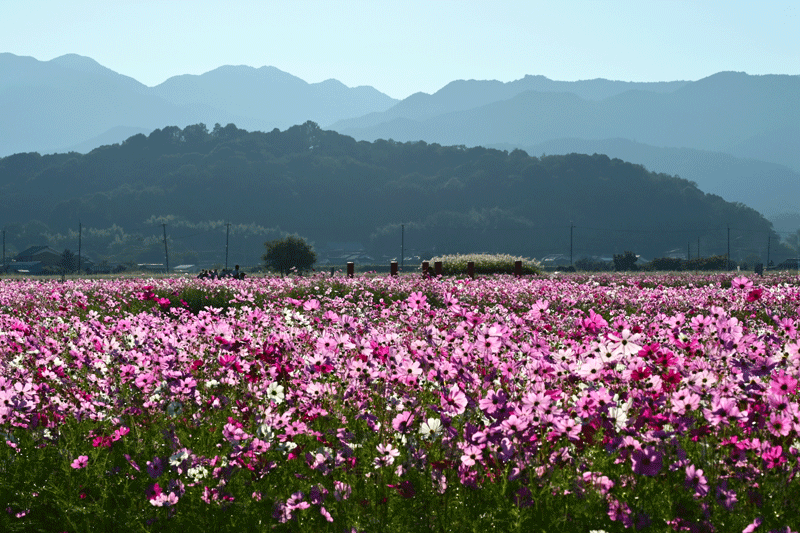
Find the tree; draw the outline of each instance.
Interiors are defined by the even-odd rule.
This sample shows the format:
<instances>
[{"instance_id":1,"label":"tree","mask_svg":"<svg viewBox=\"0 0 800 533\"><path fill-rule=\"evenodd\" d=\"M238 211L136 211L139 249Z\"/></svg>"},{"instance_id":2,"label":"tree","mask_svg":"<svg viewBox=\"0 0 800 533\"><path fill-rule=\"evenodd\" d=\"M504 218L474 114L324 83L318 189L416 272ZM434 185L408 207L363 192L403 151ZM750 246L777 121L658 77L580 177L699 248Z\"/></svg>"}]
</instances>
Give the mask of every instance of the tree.
<instances>
[{"instance_id":1,"label":"tree","mask_svg":"<svg viewBox=\"0 0 800 533\"><path fill-rule=\"evenodd\" d=\"M614 254L613 258L614 266L614 271L633 271L638 270L635 264L638 258L634 253L629 251L625 251L624 255Z\"/></svg>"},{"instance_id":2,"label":"tree","mask_svg":"<svg viewBox=\"0 0 800 533\"><path fill-rule=\"evenodd\" d=\"M311 246L302 238L294 236L289 236L285 238L264 243L267 251L262 257L265 262L267 267L279 271L283 275L294 268L299 272L310 269L315 262L317 257Z\"/></svg>"},{"instance_id":3,"label":"tree","mask_svg":"<svg viewBox=\"0 0 800 533\"><path fill-rule=\"evenodd\" d=\"M69 273L73 273L77 268L77 256L73 252L68 249L65 249L62 254L60 263L62 268L64 272Z\"/></svg>"}]
</instances>

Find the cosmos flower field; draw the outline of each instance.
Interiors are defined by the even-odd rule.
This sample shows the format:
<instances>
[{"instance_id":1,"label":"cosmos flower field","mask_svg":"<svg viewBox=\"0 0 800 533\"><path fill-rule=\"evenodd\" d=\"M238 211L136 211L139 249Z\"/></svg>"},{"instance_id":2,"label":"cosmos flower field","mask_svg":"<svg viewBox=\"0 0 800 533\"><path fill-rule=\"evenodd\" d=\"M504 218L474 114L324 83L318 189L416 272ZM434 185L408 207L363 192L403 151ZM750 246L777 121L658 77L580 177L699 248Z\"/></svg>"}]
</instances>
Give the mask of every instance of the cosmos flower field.
<instances>
[{"instance_id":1,"label":"cosmos flower field","mask_svg":"<svg viewBox=\"0 0 800 533\"><path fill-rule=\"evenodd\" d=\"M797 531L800 441L798 312L800 293L796 275L747 276L628 275L443 278L402 277L109 280L2 280L0 295L0 531L330 531L334 532L477 531Z\"/></svg>"}]
</instances>

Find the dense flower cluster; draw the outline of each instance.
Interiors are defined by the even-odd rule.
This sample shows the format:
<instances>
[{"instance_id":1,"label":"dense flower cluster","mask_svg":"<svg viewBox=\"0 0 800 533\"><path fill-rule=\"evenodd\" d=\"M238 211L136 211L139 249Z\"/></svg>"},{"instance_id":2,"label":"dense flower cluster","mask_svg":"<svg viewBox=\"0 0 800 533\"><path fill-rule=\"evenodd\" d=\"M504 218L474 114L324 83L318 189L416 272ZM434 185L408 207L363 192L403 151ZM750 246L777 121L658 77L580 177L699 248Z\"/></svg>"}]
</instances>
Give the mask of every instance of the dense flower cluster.
<instances>
[{"instance_id":1,"label":"dense flower cluster","mask_svg":"<svg viewBox=\"0 0 800 533\"><path fill-rule=\"evenodd\" d=\"M453 497L456 512L469 512L471 493L489 494L514 510L505 516L476 513L473 520L540 520L542 498L602 512L588 518L563 512L558 519L605 529L671 526L675 531L731 531L732 524L758 532L798 524L794 499L800 462L800 342L796 333L800 290L791 278L608 276L595 277L439 279L363 277L334 282L323 277L233 280L6 281L0 284L0 379L1 488L8 499L8 520L33 520L31 510L49 495L63 508L119 504L110 486L127 491L138 514L150 503L150 521L179 522L184 508L267 509L254 524L312 524L365 531L400 518L381 509L411 509L406 520L424 530L437 520L435 507L420 519L421 502ZM231 294L230 307L193 312L167 299L188 285L210 293L222 286ZM43 474L38 482L20 480L20 466L46 455L60 462L38 467L62 470L61 478Z\"/></svg>"}]
</instances>

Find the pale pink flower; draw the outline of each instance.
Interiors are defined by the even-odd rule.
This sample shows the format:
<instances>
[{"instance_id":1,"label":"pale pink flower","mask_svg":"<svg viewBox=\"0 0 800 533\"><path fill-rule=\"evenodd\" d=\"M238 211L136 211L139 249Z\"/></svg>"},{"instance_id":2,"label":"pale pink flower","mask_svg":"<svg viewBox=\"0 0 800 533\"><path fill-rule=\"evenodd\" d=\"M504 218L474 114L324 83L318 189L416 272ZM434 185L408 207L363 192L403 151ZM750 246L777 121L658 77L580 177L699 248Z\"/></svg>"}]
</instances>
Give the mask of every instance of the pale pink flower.
<instances>
[{"instance_id":1,"label":"pale pink flower","mask_svg":"<svg viewBox=\"0 0 800 533\"><path fill-rule=\"evenodd\" d=\"M612 342L611 351L624 357L629 357L637 354L641 348L641 346L635 343L642 337L637 333L633 335L629 329L623 329L621 333L617 334L609 334L608 337Z\"/></svg>"},{"instance_id":2,"label":"pale pink flower","mask_svg":"<svg viewBox=\"0 0 800 533\"><path fill-rule=\"evenodd\" d=\"M374 459L375 467L391 466L394 462L395 458L399 457L400 451L391 444L379 444L377 448L379 456Z\"/></svg>"},{"instance_id":3,"label":"pale pink flower","mask_svg":"<svg viewBox=\"0 0 800 533\"><path fill-rule=\"evenodd\" d=\"M459 388L457 384L453 384L447 395L442 395L440 403L443 411L447 414L452 415L459 415L465 412L468 402L466 396Z\"/></svg>"},{"instance_id":4,"label":"pale pink flower","mask_svg":"<svg viewBox=\"0 0 800 533\"><path fill-rule=\"evenodd\" d=\"M461 457L461 463L468 467L472 466L480 459L482 458L482 450L479 446L470 445L466 446Z\"/></svg>"},{"instance_id":5,"label":"pale pink flower","mask_svg":"<svg viewBox=\"0 0 800 533\"><path fill-rule=\"evenodd\" d=\"M74 469L80 469L84 468L88 466L88 456L84 455L82 455L77 458L71 463L71 467Z\"/></svg>"}]
</instances>

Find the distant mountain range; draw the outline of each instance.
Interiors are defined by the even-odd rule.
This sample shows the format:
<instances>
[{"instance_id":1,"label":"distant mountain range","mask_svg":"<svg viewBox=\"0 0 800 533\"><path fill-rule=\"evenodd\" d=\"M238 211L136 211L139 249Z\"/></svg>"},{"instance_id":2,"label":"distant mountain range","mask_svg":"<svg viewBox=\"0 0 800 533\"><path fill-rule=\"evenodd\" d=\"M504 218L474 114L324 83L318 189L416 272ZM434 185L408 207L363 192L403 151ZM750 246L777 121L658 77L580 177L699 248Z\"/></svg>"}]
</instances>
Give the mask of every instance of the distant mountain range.
<instances>
[{"instance_id":1,"label":"distant mountain range","mask_svg":"<svg viewBox=\"0 0 800 533\"><path fill-rule=\"evenodd\" d=\"M510 150L522 148L532 155L568 153L603 153L645 166L648 170L678 175L697 183L700 189L751 206L774 220L782 213L800 213L793 199L800 197L800 76L777 75L755 76L734 72L721 72L697 81L638 83L599 79L571 82L549 80L542 76L528 76L512 82L455 80L433 94L417 93L399 102L371 87L349 88L334 80L311 84L273 67L224 66L201 75L178 75L153 88L106 68L89 58L71 54L44 62L7 53L0 56L0 156L21 152L87 152L98 146L120 142L137 133L147 133L167 125L231 123L249 130L271 131L312 120L325 128L362 140L424 141L444 145L487 146Z\"/></svg>"},{"instance_id":2,"label":"distant mountain range","mask_svg":"<svg viewBox=\"0 0 800 533\"><path fill-rule=\"evenodd\" d=\"M147 132L169 125L185 126L202 122L208 125L233 123L240 127L256 130L270 131L275 128L283 129L310 120L325 124L390 108L396 100L370 87L349 88L334 79L311 84L273 67L224 66L204 74L175 76L152 88L100 65L91 58L70 54L47 61L0 52L0 156L23 152L53 153L74 150L87 151L102 144L117 143L136 133Z\"/></svg>"},{"instance_id":3,"label":"distant mountain range","mask_svg":"<svg viewBox=\"0 0 800 533\"><path fill-rule=\"evenodd\" d=\"M392 139L396 141L424 140L445 145L487 146L502 143L517 146L528 146L564 138L595 140L622 138L658 147L685 148L724 152L739 157L753 158L789 166L800 172L800 76L777 75L755 76L733 72L722 72L695 82L649 83L634 84L601 80L556 83L541 77L529 77L505 84L473 81L452 83L432 95L414 95L385 111L358 118L336 122L330 128L359 140Z\"/></svg>"}]
</instances>

